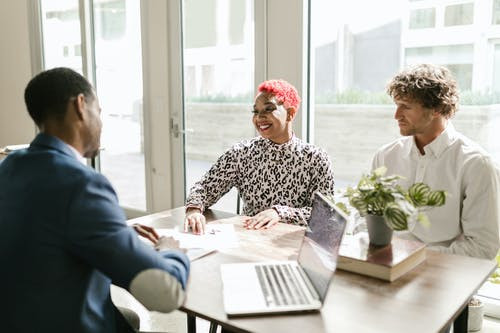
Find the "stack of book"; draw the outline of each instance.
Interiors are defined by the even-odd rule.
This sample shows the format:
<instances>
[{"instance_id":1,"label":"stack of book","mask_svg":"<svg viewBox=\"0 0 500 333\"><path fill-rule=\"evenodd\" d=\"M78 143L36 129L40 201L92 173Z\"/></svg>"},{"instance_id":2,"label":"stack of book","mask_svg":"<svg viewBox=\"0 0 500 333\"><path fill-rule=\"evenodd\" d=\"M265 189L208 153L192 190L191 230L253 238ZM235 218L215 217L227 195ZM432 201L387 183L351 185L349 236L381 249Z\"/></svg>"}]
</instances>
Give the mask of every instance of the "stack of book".
<instances>
[{"instance_id":1,"label":"stack of book","mask_svg":"<svg viewBox=\"0 0 500 333\"><path fill-rule=\"evenodd\" d=\"M338 267L340 269L365 275L388 281L393 281L416 267L426 259L425 244L419 242L393 237L391 244L382 247L370 246L367 233L361 232L355 235L345 235L343 239L339 254Z\"/></svg>"}]
</instances>

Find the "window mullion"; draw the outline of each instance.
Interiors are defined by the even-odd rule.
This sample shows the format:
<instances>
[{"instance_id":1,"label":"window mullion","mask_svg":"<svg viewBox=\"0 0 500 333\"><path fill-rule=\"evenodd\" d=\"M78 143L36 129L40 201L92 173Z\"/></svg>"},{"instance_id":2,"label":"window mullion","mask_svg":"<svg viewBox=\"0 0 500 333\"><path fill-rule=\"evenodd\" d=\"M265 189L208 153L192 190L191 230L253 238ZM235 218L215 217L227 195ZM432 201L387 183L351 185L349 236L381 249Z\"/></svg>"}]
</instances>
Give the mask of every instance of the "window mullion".
<instances>
[{"instance_id":1,"label":"window mullion","mask_svg":"<svg viewBox=\"0 0 500 333\"><path fill-rule=\"evenodd\" d=\"M93 27L93 7L92 0L79 0L79 7L81 40L82 64L82 68L83 74L93 85L97 89L96 85L95 62L94 36Z\"/></svg>"},{"instance_id":2,"label":"window mullion","mask_svg":"<svg viewBox=\"0 0 500 333\"><path fill-rule=\"evenodd\" d=\"M29 3L30 16L31 18L28 22L29 24L31 52L31 72L33 76L42 71L44 67L43 47L43 34L41 14L41 7L40 0L30 0Z\"/></svg>"},{"instance_id":3,"label":"window mullion","mask_svg":"<svg viewBox=\"0 0 500 333\"><path fill-rule=\"evenodd\" d=\"M93 22L93 7L92 0L79 0L80 31L81 37L82 68L83 75L89 80L97 91L96 81L94 37ZM88 160L87 164L96 170L101 171L99 154L97 157Z\"/></svg>"}]
</instances>

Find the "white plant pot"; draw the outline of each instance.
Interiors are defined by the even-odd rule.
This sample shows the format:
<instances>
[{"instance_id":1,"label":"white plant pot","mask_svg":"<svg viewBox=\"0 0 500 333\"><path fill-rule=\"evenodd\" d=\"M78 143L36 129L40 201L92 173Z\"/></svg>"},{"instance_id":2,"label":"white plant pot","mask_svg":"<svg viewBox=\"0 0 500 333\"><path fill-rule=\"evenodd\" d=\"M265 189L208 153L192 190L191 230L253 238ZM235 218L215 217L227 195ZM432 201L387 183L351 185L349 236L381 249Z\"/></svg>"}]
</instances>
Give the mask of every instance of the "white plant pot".
<instances>
[{"instance_id":1,"label":"white plant pot","mask_svg":"<svg viewBox=\"0 0 500 333\"><path fill-rule=\"evenodd\" d=\"M480 305L469 305L468 308L468 331L473 332L478 331L482 329L483 318L484 312L484 307L483 303L480 303Z\"/></svg>"}]
</instances>

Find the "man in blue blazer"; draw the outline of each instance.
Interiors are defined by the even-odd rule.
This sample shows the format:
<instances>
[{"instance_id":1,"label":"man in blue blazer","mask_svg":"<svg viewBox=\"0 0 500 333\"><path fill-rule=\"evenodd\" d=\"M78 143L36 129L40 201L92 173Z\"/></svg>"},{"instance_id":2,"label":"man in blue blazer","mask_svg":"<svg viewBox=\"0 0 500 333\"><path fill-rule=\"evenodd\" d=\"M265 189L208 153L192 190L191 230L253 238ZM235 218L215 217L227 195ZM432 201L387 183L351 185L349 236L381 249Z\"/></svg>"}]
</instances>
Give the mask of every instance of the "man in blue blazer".
<instances>
[{"instance_id":1,"label":"man in blue blazer","mask_svg":"<svg viewBox=\"0 0 500 333\"><path fill-rule=\"evenodd\" d=\"M10 154L0 165L0 283L2 287L0 306L1 330L8 332L124 332L133 330L113 305L110 296L110 283L127 289L150 310L167 312L179 307L184 299L184 291L189 271L189 261L183 253L169 250L157 252L140 241L133 229L126 225L126 218L118 203L116 193L106 178L80 162L81 157L94 158L99 148L101 126L99 102L91 85L83 76L68 68L56 68L41 73L31 80L25 90L25 101L30 115L41 131L27 149Z\"/></svg>"}]
</instances>

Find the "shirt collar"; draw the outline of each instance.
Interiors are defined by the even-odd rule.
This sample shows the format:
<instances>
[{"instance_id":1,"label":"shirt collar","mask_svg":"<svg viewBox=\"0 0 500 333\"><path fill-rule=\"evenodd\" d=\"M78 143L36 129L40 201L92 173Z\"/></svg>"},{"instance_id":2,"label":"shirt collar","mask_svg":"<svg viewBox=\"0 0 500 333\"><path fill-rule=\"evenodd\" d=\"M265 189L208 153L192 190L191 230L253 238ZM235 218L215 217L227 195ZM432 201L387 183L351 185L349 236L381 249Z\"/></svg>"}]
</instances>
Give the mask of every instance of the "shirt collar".
<instances>
[{"instance_id":1,"label":"shirt collar","mask_svg":"<svg viewBox=\"0 0 500 333\"><path fill-rule=\"evenodd\" d=\"M64 143L72 152L75 158L83 164L86 165L87 163L86 158L81 155L79 151L78 151L72 146L64 142Z\"/></svg>"},{"instance_id":2,"label":"shirt collar","mask_svg":"<svg viewBox=\"0 0 500 333\"><path fill-rule=\"evenodd\" d=\"M291 147L297 139L294 133L292 133L292 137L287 142L280 144L275 143L272 141L268 139L264 139L263 137L265 143L268 148L272 148L278 150L285 149Z\"/></svg>"},{"instance_id":3,"label":"shirt collar","mask_svg":"<svg viewBox=\"0 0 500 333\"><path fill-rule=\"evenodd\" d=\"M413 150L417 148L414 141L414 137L413 136L404 138L405 139L403 142L403 148L402 153L403 151L403 156L406 157L410 155Z\"/></svg>"},{"instance_id":4,"label":"shirt collar","mask_svg":"<svg viewBox=\"0 0 500 333\"><path fill-rule=\"evenodd\" d=\"M424 147L424 151L426 155L432 155L437 158L445 151L447 147L451 145L454 141L456 137L457 133L452 123L449 120L447 126L443 132L430 143ZM413 152L420 154L415 142L414 136L411 136L405 141L403 151L404 156L409 156Z\"/></svg>"},{"instance_id":5,"label":"shirt collar","mask_svg":"<svg viewBox=\"0 0 500 333\"><path fill-rule=\"evenodd\" d=\"M430 143L424 147L425 153L432 155L437 158L445 151L447 147L451 145L455 139L456 135L456 131L451 123L452 122L448 122L447 126L443 132L435 139Z\"/></svg>"}]
</instances>

